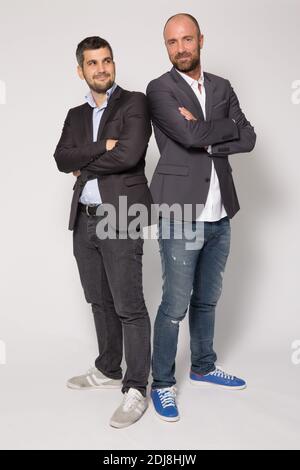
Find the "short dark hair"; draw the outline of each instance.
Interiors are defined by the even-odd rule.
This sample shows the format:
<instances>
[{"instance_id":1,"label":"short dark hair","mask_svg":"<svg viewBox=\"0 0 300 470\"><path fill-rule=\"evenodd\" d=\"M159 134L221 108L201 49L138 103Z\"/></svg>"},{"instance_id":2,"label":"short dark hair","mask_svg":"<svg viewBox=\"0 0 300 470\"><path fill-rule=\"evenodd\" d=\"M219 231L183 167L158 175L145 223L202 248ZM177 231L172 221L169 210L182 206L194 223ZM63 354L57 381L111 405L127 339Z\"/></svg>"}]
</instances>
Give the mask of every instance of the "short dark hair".
<instances>
[{"instance_id":1,"label":"short dark hair","mask_svg":"<svg viewBox=\"0 0 300 470\"><path fill-rule=\"evenodd\" d=\"M180 13L172 16L168 19L164 27L164 33L166 28L166 27L169 22L174 18L180 16L184 16L189 18L195 25L197 29L198 34L200 37L201 33L201 32L199 24L195 17L187 13Z\"/></svg>"},{"instance_id":2,"label":"short dark hair","mask_svg":"<svg viewBox=\"0 0 300 470\"><path fill-rule=\"evenodd\" d=\"M111 47L109 43L104 39L97 36L92 36L94 37L88 37L83 40L79 43L77 47L76 54L77 61L79 65L82 69L84 61L84 51L89 50L94 50L107 47L110 51L112 59L113 59L113 52Z\"/></svg>"}]
</instances>

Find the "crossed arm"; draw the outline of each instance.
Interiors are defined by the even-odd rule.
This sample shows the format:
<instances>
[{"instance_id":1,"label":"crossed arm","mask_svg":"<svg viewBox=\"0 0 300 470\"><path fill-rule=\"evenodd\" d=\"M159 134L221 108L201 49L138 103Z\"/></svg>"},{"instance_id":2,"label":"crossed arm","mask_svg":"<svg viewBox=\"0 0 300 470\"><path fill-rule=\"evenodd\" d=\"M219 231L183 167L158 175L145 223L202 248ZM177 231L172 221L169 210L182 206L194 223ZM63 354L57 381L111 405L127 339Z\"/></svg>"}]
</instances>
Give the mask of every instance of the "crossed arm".
<instances>
[{"instance_id":1,"label":"crossed arm","mask_svg":"<svg viewBox=\"0 0 300 470\"><path fill-rule=\"evenodd\" d=\"M106 142L102 140L99 142L95 142L78 146L74 142L72 126L71 125L71 109L67 115L64 124L61 137L57 145L54 155L58 169L62 172L69 173L74 171L80 169L106 150Z\"/></svg>"},{"instance_id":2,"label":"crossed arm","mask_svg":"<svg viewBox=\"0 0 300 470\"><path fill-rule=\"evenodd\" d=\"M170 138L187 148L205 148L212 145L212 156L225 156L236 153L249 152L254 148L256 137L253 127L247 120L240 107L238 99L234 91L229 82L230 90L229 112L228 117L209 121L197 120L186 108L178 107L178 101L169 89L161 90L154 89L153 84L148 86L147 93L153 122L158 128Z\"/></svg>"},{"instance_id":3,"label":"crossed arm","mask_svg":"<svg viewBox=\"0 0 300 470\"><path fill-rule=\"evenodd\" d=\"M244 114L241 109L239 101L236 94L233 89L229 82L228 83L230 87L229 110L229 118L234 120L238 128L239 132L239 138L235 140L229 140L222 144L218 143L212 145L212 156L224 156L240 153L247 153L252 151L255 145L256 141L256 134L254 128L246 118Z\"/></svg>"},{"instance_id":4,"label":"crossed arm","mask_svg":"<svg viewBox=\"0 0 300 470\"><path fill-rule=\"evenodd\" d=\"M132 167L136 166L143 157L152 132L151 127L146 98L142 93L134 93L127 104L126 110L124 110L124 124L118 141L110 139L104 139L93 143L76 146L72 137L72 131L69 112L65 122L61 138L57 146L54 156L59 170L66 173L73 173L78 177L83 170L87 174L91 174L98 176L125 172Z\"/></svg>"}]
</instances>

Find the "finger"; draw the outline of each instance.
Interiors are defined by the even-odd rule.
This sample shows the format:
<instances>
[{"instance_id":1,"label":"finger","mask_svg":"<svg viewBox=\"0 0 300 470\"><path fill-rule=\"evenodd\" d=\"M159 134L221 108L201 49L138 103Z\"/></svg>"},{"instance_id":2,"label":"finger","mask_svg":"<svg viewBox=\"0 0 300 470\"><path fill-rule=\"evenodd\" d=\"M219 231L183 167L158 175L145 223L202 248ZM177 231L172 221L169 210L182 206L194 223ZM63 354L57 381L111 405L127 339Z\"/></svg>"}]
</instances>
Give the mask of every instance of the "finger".
<instances>
[{"instance_id":1,"label":"finger","mask_svg":"<svg viewBox=\"0 0 300 470\"><path fill-rule=\"evenodd\" d=\"M194 117L189 114L183 114L184 117L189 119L192 120L193 118Z\"/></svg>"}]
</instances>

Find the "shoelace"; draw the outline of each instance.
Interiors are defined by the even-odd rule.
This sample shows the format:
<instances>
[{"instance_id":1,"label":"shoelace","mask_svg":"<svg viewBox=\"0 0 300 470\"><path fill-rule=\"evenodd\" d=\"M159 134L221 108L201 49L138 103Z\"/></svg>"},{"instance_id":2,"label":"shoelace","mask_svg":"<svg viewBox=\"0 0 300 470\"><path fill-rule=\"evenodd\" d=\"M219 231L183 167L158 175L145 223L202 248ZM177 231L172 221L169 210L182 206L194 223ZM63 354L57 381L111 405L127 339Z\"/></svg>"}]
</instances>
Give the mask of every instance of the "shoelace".
<instances>
[{"instance_id":1,"label":"shoelace","mask_svg":"<svg viewBox=\"0 0 300 470\"><path fill-rule=\"evenodd\" d=\"M140 393L136 390L135 389L131 389L126 393L124 394L123 409L125 411L127 411L133 408L141 401L141 397Z\"/></svg>"},{"instance_id":2,"label":"shoelace","mask_svg":"<svg viewBox=\"0 0 300 470\"><path fill-rule=\"evenodd\" d=\"M176 388L174 387L170 387L172 388L162 389L158 389L157 391L163 408L164 408L172 406L176 406L175 400L176 396Z\"/></svg>"},{"instance_id":3,"label":"shoelace","mask_svg":"<svg viewBox=\"0 0 300 470\"><path fill-rule=\"evenodd\" d=\"M231 380L231 381L235 379L234 378L233 376L226 373L222 370L217 368L216 370L208 374L209 375L210 375L226 379Z\"/></svg>"}]
</instances>

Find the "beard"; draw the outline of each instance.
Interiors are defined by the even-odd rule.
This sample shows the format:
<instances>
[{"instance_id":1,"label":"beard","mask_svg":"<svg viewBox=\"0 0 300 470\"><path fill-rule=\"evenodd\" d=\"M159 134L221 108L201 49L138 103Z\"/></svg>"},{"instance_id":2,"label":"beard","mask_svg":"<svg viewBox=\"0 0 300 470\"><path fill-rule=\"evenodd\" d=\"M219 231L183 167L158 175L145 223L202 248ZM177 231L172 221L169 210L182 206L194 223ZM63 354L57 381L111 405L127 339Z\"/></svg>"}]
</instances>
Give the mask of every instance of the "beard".
<instances>
[{"instance_id":1,"label":"beard","mask_svg":"<svg viewBox=\"0 0 300 470\"><path fill-rule=\"evenodd\" d=\"M199 46L196 56L191 55L193 54L187 53L177 54L174 59L171 59L172 64L177 68L180 72L187 73L194 71L200 64L200 48ZM183 62L179 60L183 58L187 59Z\"/></svg>"},{"instance_id":2,"label":"beard","mask_svg":"<svg viewBox=\"0 0 300 470\"><path fill-rule=\"evenodd\" d=\"M104 93L110 89L113 85L115 81L111 78L109 80L102 83L98 82L95 80L96 76L91 80L92 79L88 79L84 74L84 77L90 89L96 93ZM112 77L108 74L102 74L98 76L105 77Z\"/></svg>"}]
</instances>

